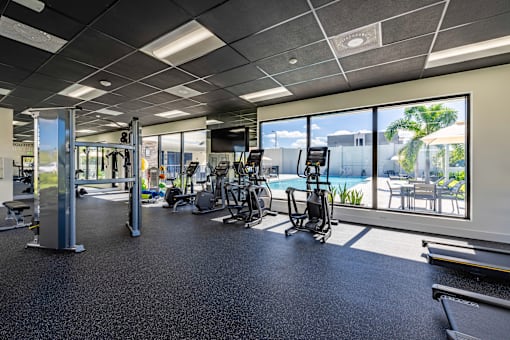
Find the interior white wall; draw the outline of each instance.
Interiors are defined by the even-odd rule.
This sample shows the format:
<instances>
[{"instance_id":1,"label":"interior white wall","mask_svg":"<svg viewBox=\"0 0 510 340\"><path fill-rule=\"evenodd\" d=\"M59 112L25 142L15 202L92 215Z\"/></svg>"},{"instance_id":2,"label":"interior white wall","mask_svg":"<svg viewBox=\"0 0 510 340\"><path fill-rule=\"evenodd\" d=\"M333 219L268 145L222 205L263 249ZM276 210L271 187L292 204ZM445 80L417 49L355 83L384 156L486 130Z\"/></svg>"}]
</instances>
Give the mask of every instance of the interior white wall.
<instances>
[{"instance_id":1,"label":"interior white wall","mask_svg":"<svg viewBox=\"0 0 510 340\"><path fill-rule=\"evenodd\" d=\"M191 131L198 130L206 128L206 117L199 117L185 120L166 123L144 127L142 127L142 136L147 136L167 134L171 133Z\"/></svg>"},{"instance_id":2,"label":"interior white wall","mask_svg":"<svg viewBox=\"0 0 510 340\"><path fill-rule=\"evenodd\" d=\"M510 121L510 97L508 93L510 74L510 64L495 67L401 83L311 99L258 108L258 122L287 117L295 117L313 113L335 111L368 106L462 94L471 94L471 121L470 139L471 157L470 161L471 195L470 220L463 220L443 217L421 216L343 207L335 209L340 220L352 222L471 238L510 243L510 215L508 211L510 204L510 159L506 154L510 142L505 136L509 133Z\"/></svg>"},{"instance_id":3,"label":"interior white wall","mask_svg":"<svg viewBox=\"0 0 510 340\"><path fill-rule=\"evenodd\" d=\"M0 107L0 158L3 158L3 178L0 178L0 204L5 201L13 200L13 169L12 165L13 159L13 127L12 123L13 119L13 111L14 110Z\"/></svg>"}]
</instances>

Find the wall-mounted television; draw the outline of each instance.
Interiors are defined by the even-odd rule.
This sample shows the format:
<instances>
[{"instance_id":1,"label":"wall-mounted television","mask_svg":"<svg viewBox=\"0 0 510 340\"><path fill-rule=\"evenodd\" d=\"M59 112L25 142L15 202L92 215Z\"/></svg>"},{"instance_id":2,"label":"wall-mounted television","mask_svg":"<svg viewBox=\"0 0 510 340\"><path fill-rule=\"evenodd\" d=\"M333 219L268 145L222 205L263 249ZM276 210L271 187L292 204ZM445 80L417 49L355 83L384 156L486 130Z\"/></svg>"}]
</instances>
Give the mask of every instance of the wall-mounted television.
<instances>
[{"instance_id":1,"label":"wall-mounted television","mask_svg":"<svg viewBox=\"0 0 510 340\"><path fill-rule=\"evenodd\" d=\"M235 127L231 128L227 128L211 130L211 152L215 153L232 152L243 152L248 150L248 139L249 133L248 128L244 127Z\"/></svg>"}]
</instances>

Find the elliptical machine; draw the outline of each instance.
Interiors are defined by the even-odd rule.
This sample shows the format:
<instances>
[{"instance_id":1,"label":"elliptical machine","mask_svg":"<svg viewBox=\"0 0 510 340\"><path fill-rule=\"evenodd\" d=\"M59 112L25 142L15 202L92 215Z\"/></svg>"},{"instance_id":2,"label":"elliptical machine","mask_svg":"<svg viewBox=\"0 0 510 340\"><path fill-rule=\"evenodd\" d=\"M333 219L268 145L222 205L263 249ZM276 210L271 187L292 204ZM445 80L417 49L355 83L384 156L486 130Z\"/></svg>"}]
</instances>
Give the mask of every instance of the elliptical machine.
<instances>
[{"instance_id":1,"label":"elliptical machine","mask_svg":"<svg viewBox=\"0 0 510 340\"><path fill-rule=\"evenodd\" d=\"M240 179L238 184L230 183L226 185L227 199L227 208L232 216L223 219L223 223L228 224L234 223L241 221L245 223L244 227L248 228L261 223L263 217L267 215L277 216L277 213L271 210L272 199L272 195L266 179L262 175L262 169L261 164L264 150L261 149L257 150L252 150L249 155L247 161L247 165L242 169L238 166L236 172ZM247 177L248 182L245 184L241 184L242 177ZM261 183L265 183L264 187Z\"/></svg>"},{"instance_id":2,"label":"elliptical machine","mask_svg":"<svg viewBox=\"0 0 510 340\"><path fill-rule=\"evenodd\" d=\"M323 243L331 236L331 225L336 223L331 218L333 206L333 202L331 202L331 211L328 201L330 196L329 167L330 152L327 147L310 147L307 152L306 165L303 176L299 172L299 167L302 151L299 152L297 171L298 176L302 178L306 178L306 190L297 189L289 186L286 190L288 201L289 218L293 226L285 230L285 236L289 236L299 231L303 231L312 233L316 239ZM299 212L295 196L295 192L305 192L307 196L305 212ZM326 181L321 181L321 166L326 166ZM328 189L320 188L325 185Z\"/></svg>"},{"instance_id":3,"label":"elliptical machine","mask_svg":"<svg viewBox=\"0 0 510 340\"><path fill-rule=\"evenodd\" d=\"M225 178L227 175L230 168L230 164L229 161L220 161L216 166L213 171L211 175L215 177L215 181L214 185L211 185L211 191L204 190L196 194L195 205L196 208L193 210L193 214L203 214L221 210L225 208L225 192L224 188L225 184Z\"/></svg>"},{"instance_id":4,"label":"elliptical machine","mask_svg":"<svg viewBox=\"0 0 510 340\"><path fill-rule=\"evenodd\" d=\"M184 185L184 193L178 188L169 188L165 193L165 200L168 204L168 207L173 207L173 212L176 212L178 206L189 204L193 204L197 195L194 191L193 182L192 177L196 172L199 166L199 162L195 161L191 161L187 167L185 173L186 175ZM190 187L190 191L188 194L188 185Z\"/></svg>"}]
</instances>

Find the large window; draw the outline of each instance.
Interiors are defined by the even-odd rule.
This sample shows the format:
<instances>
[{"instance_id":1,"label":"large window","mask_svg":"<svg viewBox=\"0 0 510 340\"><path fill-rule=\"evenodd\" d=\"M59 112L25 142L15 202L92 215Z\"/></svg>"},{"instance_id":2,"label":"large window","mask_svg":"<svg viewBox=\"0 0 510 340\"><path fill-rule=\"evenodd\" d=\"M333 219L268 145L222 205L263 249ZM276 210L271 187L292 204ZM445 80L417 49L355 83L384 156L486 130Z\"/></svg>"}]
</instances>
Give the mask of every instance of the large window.
<instances>
[{"instance_id":1,"label":"large window","mask_svg":"<svg viewBox=\"0 0 510 340\"><path fill-rule=\"evenodd\" d=\"M405 104L380 106L367 109L323 114L293 119L264 122L260 125L260 146L266 150L267 162L279 169L279 178L271 178L271 186L276 197L285 198L284 190L289 186L300 187L304 183L296 174L297 161L300 149L306 150L307 146L327 146L331 153L329 171L332 192L337 204L360 205L367 208L464 218L468 217L469 186L467 145L468 97L463 96Z\"/></svg>"},{"instance_id":2,"label":"large window","mask_svg":"<svg viewBox=\"0 0 510 340\"><path fill-rule=\"evenodd\" d=\"M378 108L378 125L380 133L378 135L378 208L385 209L466 217L466 200L468 179L466 175L466 117L467 97L421 102L403 105Z\"/></svg>"},{"instance_id":3,"label":"large window","mask_svg":"<svg viewBox=\"0 0 510 340\"><path fill-rule=\"evenodd\" d=\"M165 168L165 176L169 181L173 181L176 179L180 180L181 168L181 133L175 133L161 136L161 164L163 164Z\"/></svg>"},{"instance_id":4,"label":"large window","mask_svg":"<svg viewBox=\"0 0 510 340\"><path fill-rule=\"evenodd\" d=\"M198 161L200 165L193 178L194 181L202 181L206 180L207 176L207 167L206 163L207 159L206 152L206 130L201 131L189 132L183 134L184 145L183 143L184 159L184 165L187 166L190 161Z\"/></svg>"}]
</instances>

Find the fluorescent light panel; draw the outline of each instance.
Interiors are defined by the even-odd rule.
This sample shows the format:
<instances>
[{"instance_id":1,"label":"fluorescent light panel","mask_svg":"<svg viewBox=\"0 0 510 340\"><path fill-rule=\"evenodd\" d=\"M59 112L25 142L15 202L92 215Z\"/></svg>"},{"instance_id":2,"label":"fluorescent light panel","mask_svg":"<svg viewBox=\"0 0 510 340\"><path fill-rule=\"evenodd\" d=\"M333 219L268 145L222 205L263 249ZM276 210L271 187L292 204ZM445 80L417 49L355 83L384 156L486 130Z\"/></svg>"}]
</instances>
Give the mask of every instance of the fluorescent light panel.
<instances>
[{"instance_id":1,"label":"fluorescent light panel","mask_svg":"<svg viewBox=\"0 0 510 340\"><path fill-rule=\"evenodd\" d=\"M212 119L210 120L206 120L206 125L210 125L219 124L225 123L223 121L215 120L216 119Z\"/></svg>"},{"instance_id":2,"label":"fluorescent light panel","mask_svg":"<svg viewBox=\"0 0 510 340\"><path fill-rule=\"evenodd\" d=\"M250 102L256 102L263 101L271 99L283 97L292 95L292 93L284 87L278 87L270 89L269 89L242 95L239 97Z\"/></svg>"},{"instance_id":3,"label":"fluorescent light panel","mask_svg":"<svg viewBox=\"0 0 510 340\"><path fill-rule=\"evenodd\" d=\"M41 2L43 1L33 0L12 0L12 1L28 8L36 12L40 13L45 7L45 3Z\"/></svg>"},{"instance_id":4,"label":"fluorescent light panel","mask_svg":"<svg viewBox=\"0 0 510 340\"><path fill-rule=\"evenodd\" d=\"M98 131L87 129L79 129L81 130L76 130L76 133L94 133Z\"/></svg>"},{"instance_id":5,"label":"fluorescent light panel","mask_svg":"<svg viewBox=\"0 0 510 340\"><path fill-rule=\"evenodd\" d=\"M166 118L172 118L181 116L185 115L189 115L189 113L179 110L173 110L169 111L155 114L157 116L163 117Z\"/></svg>"},{"instance_id":6,"label":"fluorescent light panel","mask_svg":"<svg viewBox=\"0 0 510 340\"><path fill-rule=\"evenodd\" d=\"M194 59L198 58L219 48L225 45L225 43L202 25L194 20L186 24L148 44L140 50L159 59L171 65L177 66Z\"/></svg>"},{"instance_id":7,"label":"fluorescent light panel","mask_svg":"<svg viewBox=\"0 0 510 340\"><path fill-rule=\"evenodd\" d=\"M96 112L108 115L116 116L124 114L123 112L116 111L104 108L104 109L97 110Z\"/></svg>"},{"instance_id":8,"label":"fluorescent light panel","mask_svg":"<svg viewBox=\"0 0 510 340\"><path fill-rule=\"evenodd\" d=\"M125 127L129 124L122 122L115 122L118 124L112 123L105 124L105 126L118 128L121 127Z\"/></svg>"},{"instance_id":9,"label":"fluorescent light panel","mask_svg":"<svg viewBox=\"0 0 510 340\"><path fill-rule=\"evenodd\" d=\"M59 94L74 98L85 100L90 100L106 94L107 92L102 90L79 84L74 84L59 92Z\"/></svg>"},{"instance_id":10,"label":"fluorescent light panel","mask_svg":"<svg viewBox=\"0 0 510 340\"><path fill-rule=\"evenodd\" d=\"M0 95L4 96L9 94L11 91L12 90L1 88L0 89Z\"/></svg>"},{"instance_id":11,"label":"fluorescent light panel","mask_svg":"<svg viewBox=\"0 0 510 340\"><path fill-rule=\"evenodd\" d=\"M510 36L498 38L476 43L462 46L446 50L431 53L427 61L426 68L430 68L467 61L501 54L508 53L510 52Z\"/></svg>"},{"instance_id":12,"label":"fluorescent light panel","mask_svg":"<svg viewBox=\"0 0 510 340\"><path fill-rule=\"evenodd\" d=\"M61 47L67 43L67 41L55 36L4 16L0 16L0 35L13 40L38 48L55 54Z\"/></svg>"},{"instance_id":13,"label":"fluorescent light panel","mask_svg":"<svg viewBox=\"0 0 510 340\"><path fill-rule=\"evenodd\" d=\"M26 122L13 120L12 124L15 126L23 126L28 124L30 122Z\"/></svg>"}]
</instances>

